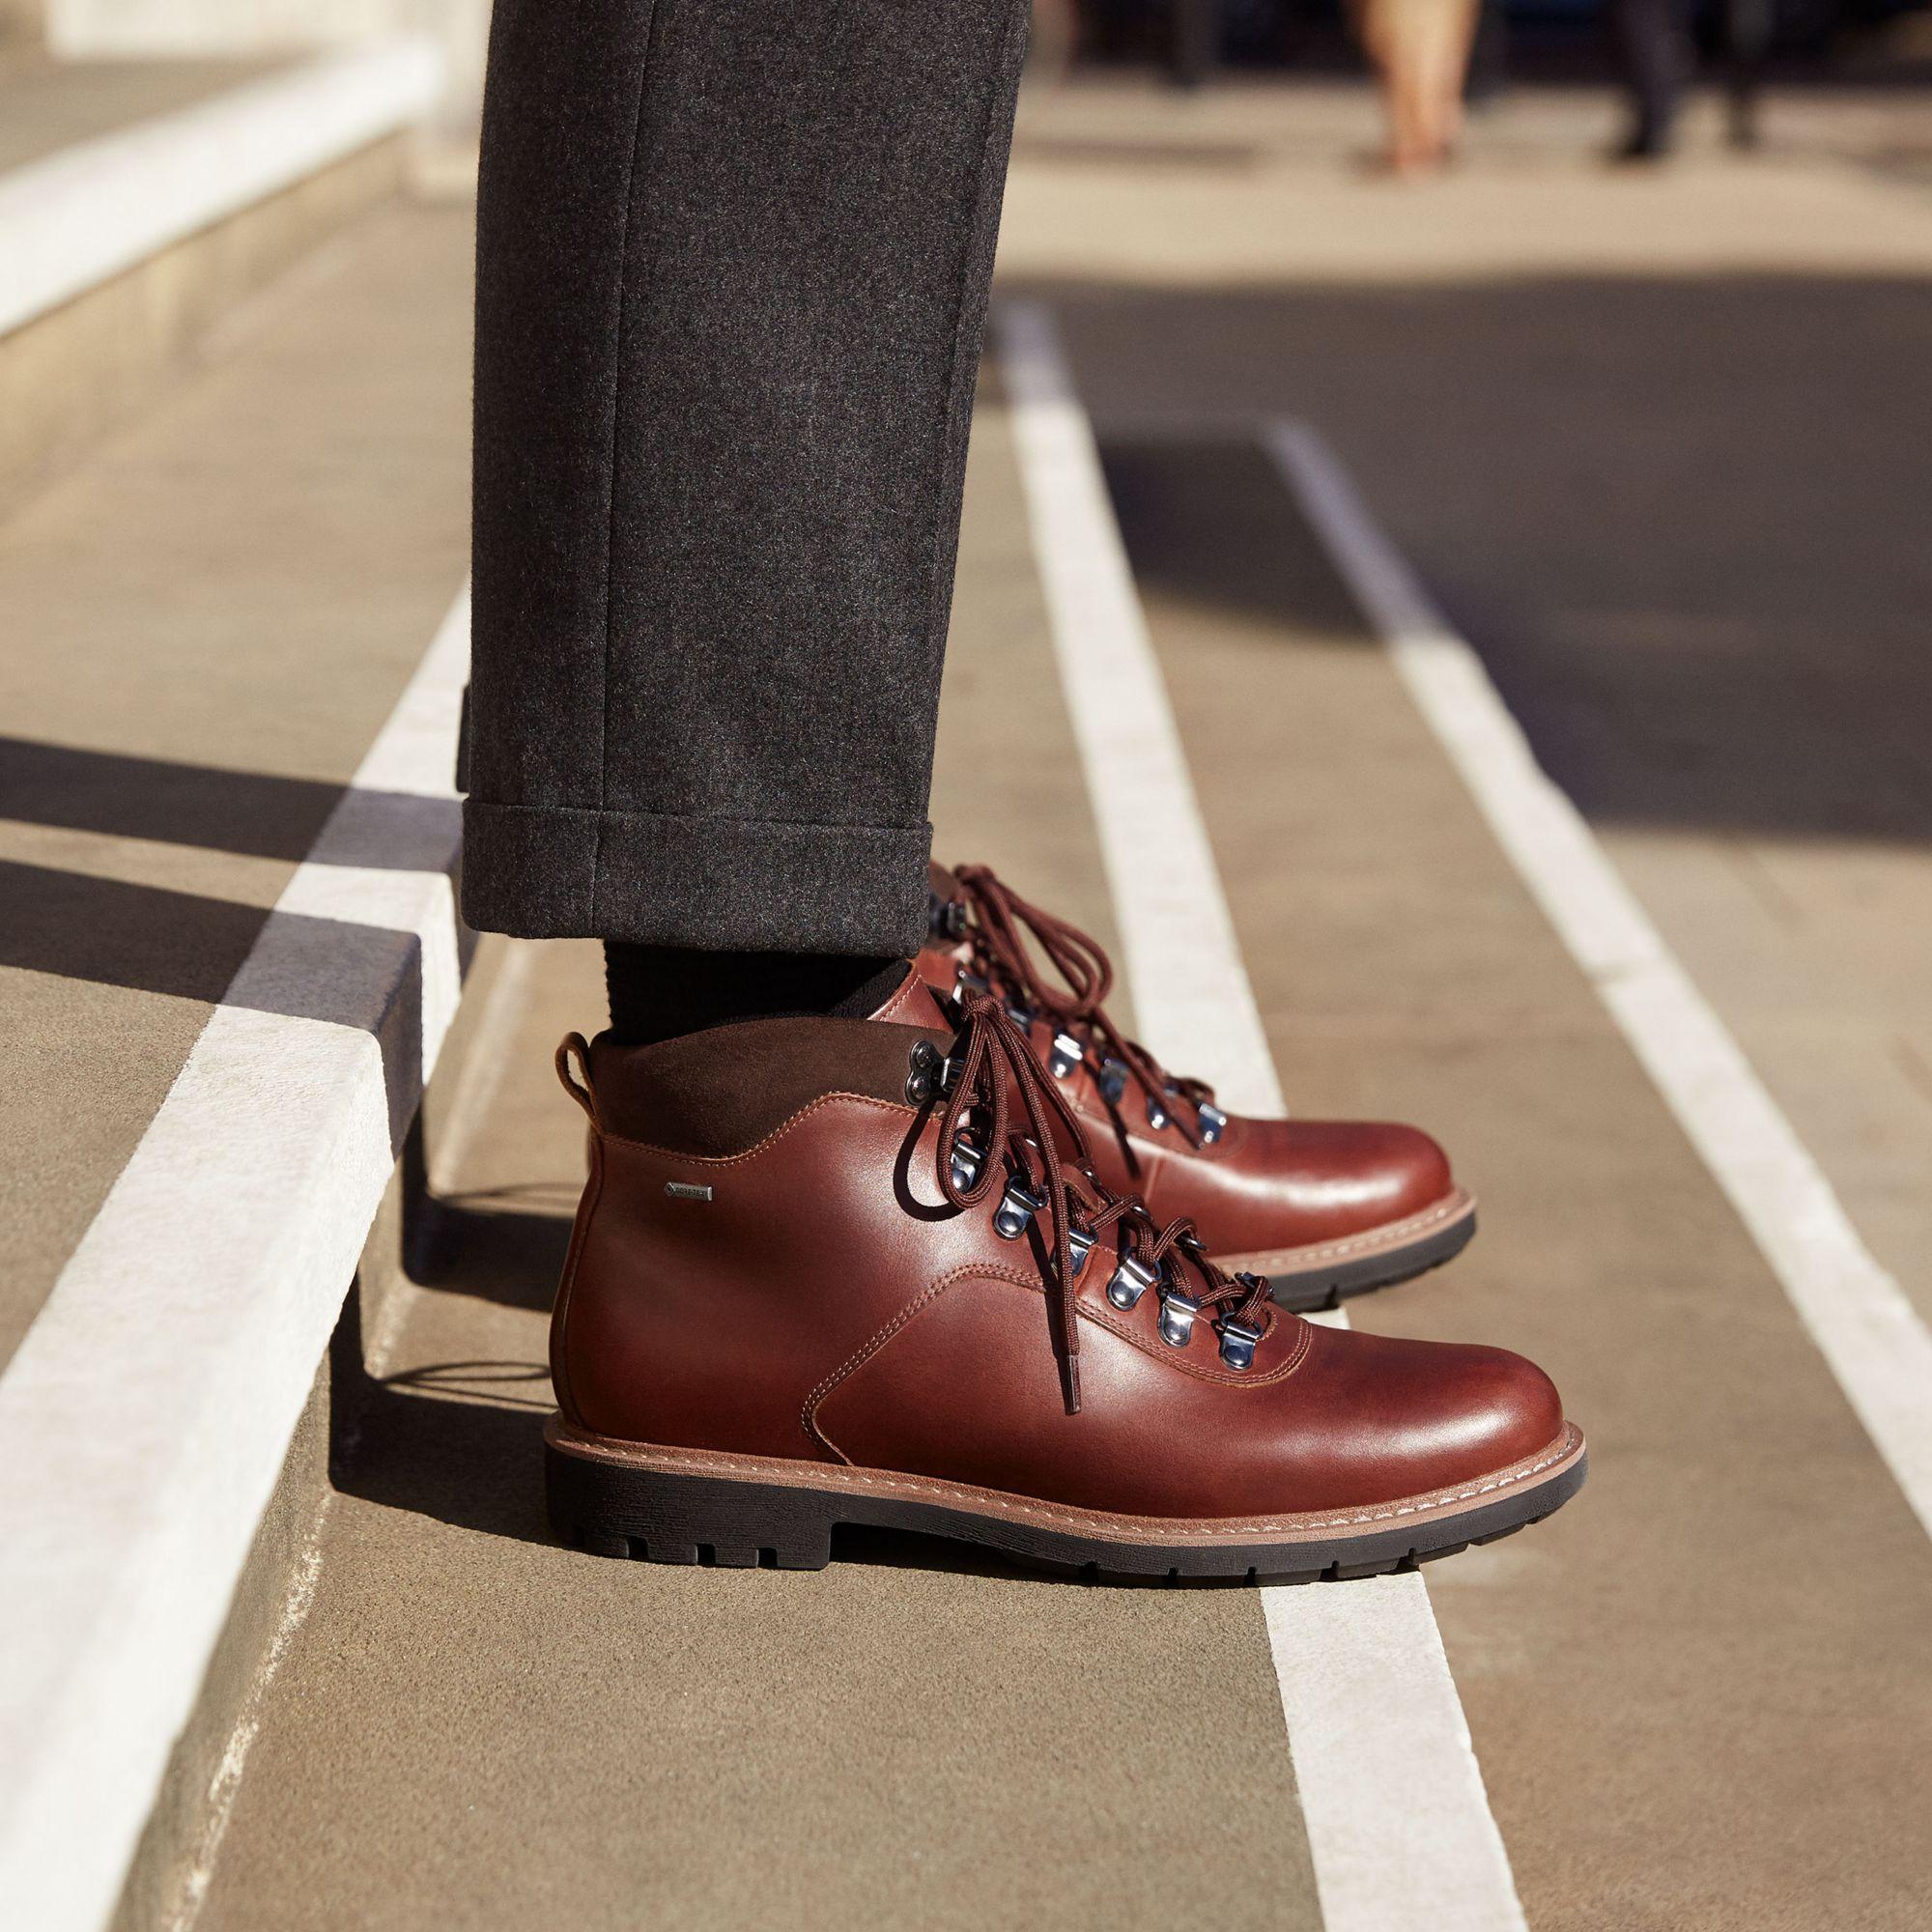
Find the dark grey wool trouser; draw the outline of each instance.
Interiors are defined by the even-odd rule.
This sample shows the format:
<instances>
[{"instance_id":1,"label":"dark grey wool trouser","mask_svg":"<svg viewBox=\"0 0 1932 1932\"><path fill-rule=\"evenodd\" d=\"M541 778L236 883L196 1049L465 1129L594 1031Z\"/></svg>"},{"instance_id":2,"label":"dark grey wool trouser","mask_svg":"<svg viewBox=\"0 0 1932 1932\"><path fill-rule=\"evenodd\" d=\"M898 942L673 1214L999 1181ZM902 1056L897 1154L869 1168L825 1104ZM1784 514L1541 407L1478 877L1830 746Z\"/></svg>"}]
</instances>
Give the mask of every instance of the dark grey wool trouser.
<instances>
[{"instance_id":1,"label":"dark grey wool trouser","mask_svg":"<svg viewBox=\"0 0 1932 1932\"><path fill-rule=\"evenodd\" d=\"M582 936L698 948L905 954L925 930L928 784L971 405L1028 12L1026 0L497 0L485 113L478 224L472 685L468 726L464 912L471 925L528 936Z\"/></svg>"}]
</instances>

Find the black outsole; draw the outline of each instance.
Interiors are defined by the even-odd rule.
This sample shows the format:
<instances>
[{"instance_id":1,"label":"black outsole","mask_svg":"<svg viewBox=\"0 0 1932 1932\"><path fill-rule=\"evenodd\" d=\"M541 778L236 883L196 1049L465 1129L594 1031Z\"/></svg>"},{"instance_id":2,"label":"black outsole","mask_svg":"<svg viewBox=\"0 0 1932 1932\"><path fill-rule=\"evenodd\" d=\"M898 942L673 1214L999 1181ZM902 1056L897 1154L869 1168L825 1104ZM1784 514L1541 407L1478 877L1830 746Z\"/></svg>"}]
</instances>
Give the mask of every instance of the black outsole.
<instances>
[{"instance_id":1,"label":"black outsole","mask_svg":"<svg viewBox=\"0 0 1932 1932\"><path fill-rule=\"evenodd\" d=\"M834 1528L847 1525L919 1532L978 1546L1034 1565L1111 1582L1225 1578L1292 1581L1339 1580L1398 1572L1510 1534L1548 1516L1580 1489L1588 1466L1583 1456L1540 1483L1528 1483L1481 1507L1445 1518L1317 1541L1175 1547L1085 1536L969 1510L890 1496L692 1475L597 1460L545 1445L551 1523L561 1542L595 1554L673 1564L820 1570L832 1559Z\"/></svg>"},{"instance_id":2,"label":"black outsole","mask_svg":"<svg viewBox=\"0 0 1932 1932\"><path fill-rule=\"evenodd\" d=\"M1312 1313L1335 1308L1347 1299L1408 1281L1447 1264L1468 1245L1476 1232L1476 1214L1472 1211L1464 1217L1404 1247L1317 1270L1268 1277L1268 1285L1275 1303L1293 1313Z\"/></svg>"}]
</instances>

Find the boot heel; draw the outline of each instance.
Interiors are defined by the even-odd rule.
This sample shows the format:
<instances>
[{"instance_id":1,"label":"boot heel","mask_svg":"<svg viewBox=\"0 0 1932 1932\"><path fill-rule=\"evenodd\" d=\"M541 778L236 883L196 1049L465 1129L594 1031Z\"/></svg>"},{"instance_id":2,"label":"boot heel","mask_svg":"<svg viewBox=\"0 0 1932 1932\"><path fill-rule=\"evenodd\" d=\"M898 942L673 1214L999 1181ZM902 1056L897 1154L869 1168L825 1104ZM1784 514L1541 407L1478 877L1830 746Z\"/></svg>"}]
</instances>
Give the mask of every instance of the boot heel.
<instances>
[{"instance_id":1,"label":"boot heel","mask_svg":"<svg viewBox=\"0 0 1932 1932\"><path fill-rule=\"evenodd\" d=\"M677 1564L817 1570L829 1563L834 1518L828 1497L811 1492L618 1465L569 1453L549 1442L546 1446L546 1486L550 1519L559 1542L597 1554Z\"/></svg>"}]
</instances>

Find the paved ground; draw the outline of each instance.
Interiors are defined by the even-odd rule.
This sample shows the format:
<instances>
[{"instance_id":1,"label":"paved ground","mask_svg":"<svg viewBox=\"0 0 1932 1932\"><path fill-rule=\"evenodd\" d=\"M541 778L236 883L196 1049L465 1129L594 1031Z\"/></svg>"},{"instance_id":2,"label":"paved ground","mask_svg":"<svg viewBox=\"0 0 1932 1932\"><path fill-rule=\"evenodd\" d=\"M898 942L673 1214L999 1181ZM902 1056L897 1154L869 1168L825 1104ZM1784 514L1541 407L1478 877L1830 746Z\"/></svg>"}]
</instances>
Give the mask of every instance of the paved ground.
<instances>
[{"instance_id":1,"label":"paved ground","mask_svg":"<svg viewBox=\"0 0 1932 1932\"><path fill-rule=\"evenodd\" d=\"M1065 330L1277 1063L1297 1110L1406 1114L1440 1131L1484 1200L1484 1236L1453 1271L1358 1306L1365 1327L1506 1340L1548 1363L1594 1439L1594 1480L1579 1504L1532 1534L1435 1568L1431 1594L1532 1927L1918 1927L1932 1908L1932 1552L1768 1269L1505 860L1242 423L1261 410L1313 420L1461 625L1921 1309L1932 1095L1922 961L1930 920L1922 529L1932 205L1817 129L1751 168L1704 154L1680 177L1630 182L1577 162L1602 103L1520 101L1455 179L1413 194L1351 177L1337 157L1373 135L1361 99L1226 94L1186 102L1080 90L1028 104L1003 258L1009 288L1045 295ZM320 1530L317 1595L269 1690L197 1922L204 1928L526 1924L1316 1926L1321 1919L1259 1598L1253 1592L1084 1589L880 1536L822 1575L667 1570L564 1553L545 1540L536 1483L546 1306L581 1166L580 1131L546 1065L556 1035L599 1017L594 953L561 945L526 955L486 1016L505 1077L474 1087L435 1157L441 1257L372 1344L360 1423ZM233 798L131 779L64 823L4 826L14 867L228 905L242 926L286 874L310 796L352 769L461 566L461 215L416 213L365 226L319 296L296 289L120 468L72 478L0 532L0 579L96 677L8 670L10 729L128 768L269 773L262 835L233 853ZM935 808L942 852L987 859L1108 938L1113 927L997 383L989 381L974 447ZM115 1068L161 1081L208 993L103 963L14 962L35 1046L15 1106L80 1175L0 1264L12 1293L62 1249L150 1104ZM272 540L167 523L166 436L234 466L234 517L266 516ZM156 544L124 568L91 518L103 504ZM267 501L254 480L321 446ZM49 538L95 530L82 573ZM218 576L241 616L193 601ZM130 794L176 814L129 825Z\"/></svg>"}]
</instances>

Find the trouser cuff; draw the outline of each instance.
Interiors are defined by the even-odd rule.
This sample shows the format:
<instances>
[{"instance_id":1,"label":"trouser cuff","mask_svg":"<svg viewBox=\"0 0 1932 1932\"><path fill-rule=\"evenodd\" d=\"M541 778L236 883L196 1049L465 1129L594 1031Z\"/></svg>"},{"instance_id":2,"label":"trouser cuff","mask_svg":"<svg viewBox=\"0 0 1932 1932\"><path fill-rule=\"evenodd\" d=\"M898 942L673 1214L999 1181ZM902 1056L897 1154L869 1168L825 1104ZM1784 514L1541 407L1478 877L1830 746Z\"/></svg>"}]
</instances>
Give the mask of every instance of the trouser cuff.
<instances>
[{"instance_id":1,"label":"trouser cuff","mask_svg":"<svg viewBox=\"0 0 1932 1932\"><path fill-rule=\"evenodd\" d=\"M575 937L715 950L822 952L877 957L911 956L925 940L931 828L796 824L487 803L471 798L466 802L462 912L470 927L528 938Z\"/></svg>"}]
</instances>

